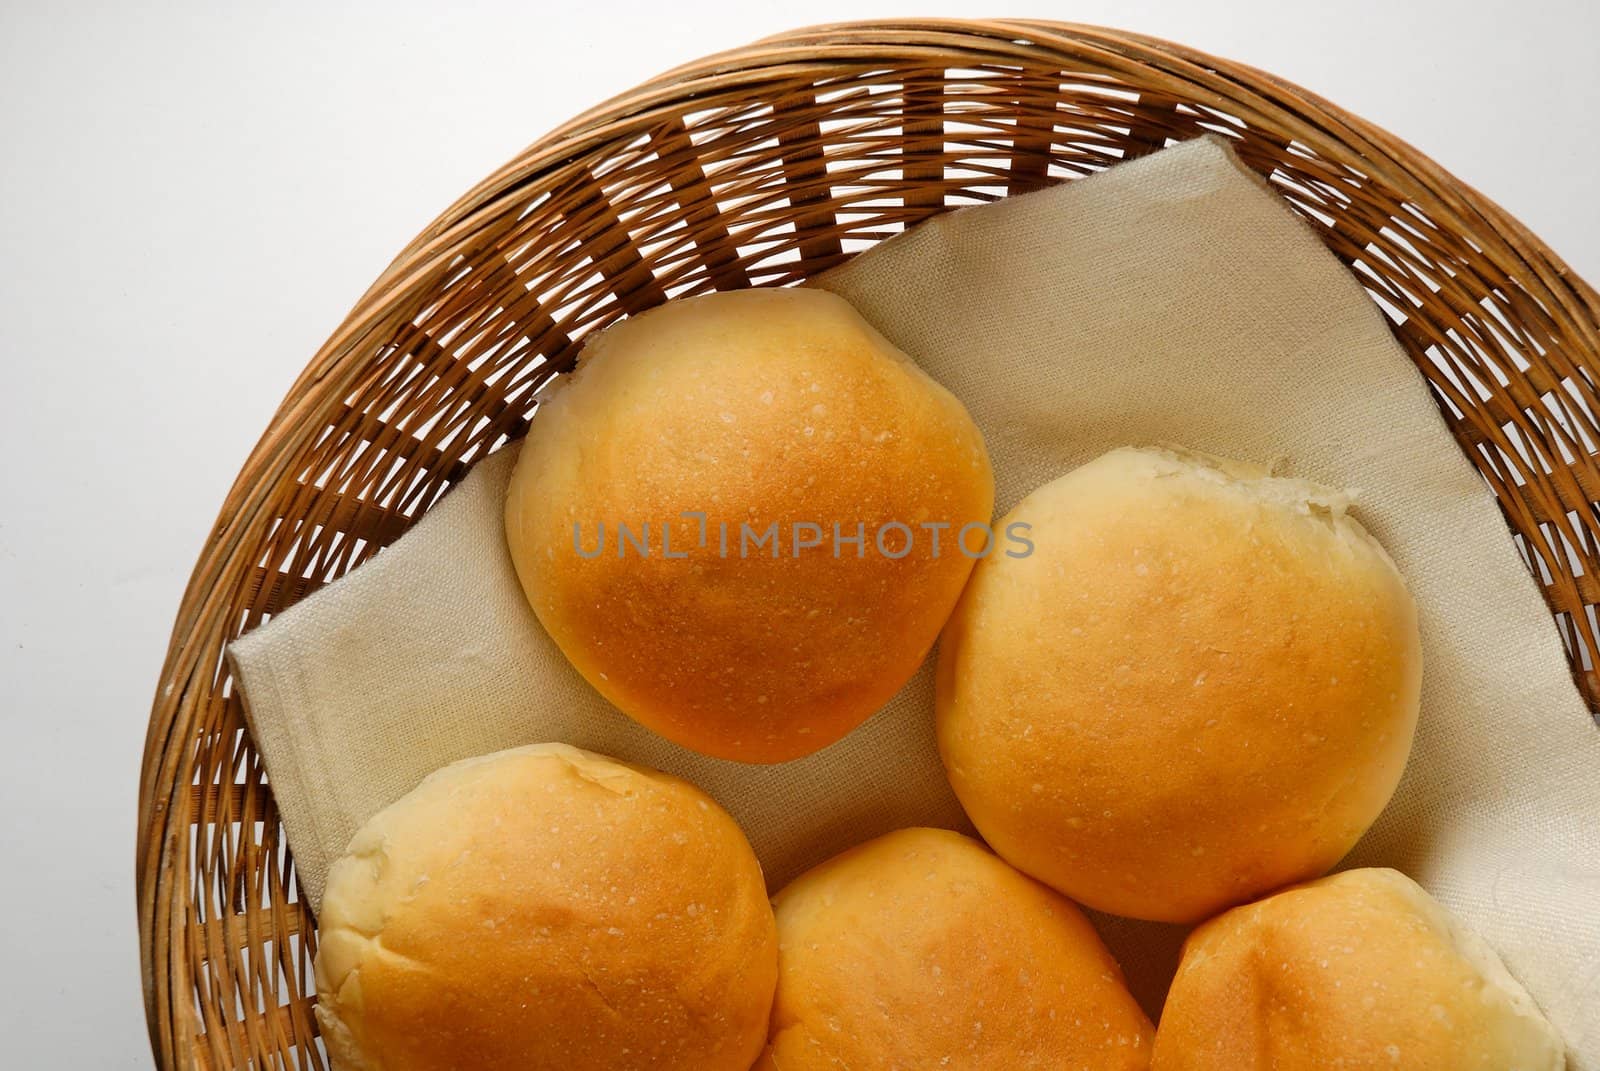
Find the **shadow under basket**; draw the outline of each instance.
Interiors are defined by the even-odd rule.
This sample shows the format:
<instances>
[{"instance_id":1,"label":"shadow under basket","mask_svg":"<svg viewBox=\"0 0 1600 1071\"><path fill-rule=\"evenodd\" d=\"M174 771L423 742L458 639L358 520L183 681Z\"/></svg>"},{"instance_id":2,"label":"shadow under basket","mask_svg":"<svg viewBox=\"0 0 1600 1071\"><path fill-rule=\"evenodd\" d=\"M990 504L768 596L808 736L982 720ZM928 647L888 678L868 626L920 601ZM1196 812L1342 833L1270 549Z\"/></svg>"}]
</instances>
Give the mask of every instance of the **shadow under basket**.
<instances>
[{"instance_id":1,"label":"shadow under basket","mask_svg":"<svg viewBox=\"0 0 1600 1071\"><path fill-rule=\"evenodd\" d=\"M195 569L178 615L150 722L140 786L137 891L146 1011L159 1068L327 1068L312 1009L315 919L300 895L273 799L222 656L226 644L398 539L480 457L524 431L542 386L570 366L586 333L682 294L797 283L934 214L1077 178L1206 132L1220 135L1303 216L1387 313L1395 335L1423 373L1455 438L1491 487L1562 632L1578 686L1592 710L1600 699L1597 652L1600 402L1600 297L1518 222L1400 140L1271 75L1154 39L1097 28L1033 22L914 21L821 27L790 33L674 70L563 125L473 189L408 246L366 293L294 385L231 489Z\"/></svg>"}]
</instances>

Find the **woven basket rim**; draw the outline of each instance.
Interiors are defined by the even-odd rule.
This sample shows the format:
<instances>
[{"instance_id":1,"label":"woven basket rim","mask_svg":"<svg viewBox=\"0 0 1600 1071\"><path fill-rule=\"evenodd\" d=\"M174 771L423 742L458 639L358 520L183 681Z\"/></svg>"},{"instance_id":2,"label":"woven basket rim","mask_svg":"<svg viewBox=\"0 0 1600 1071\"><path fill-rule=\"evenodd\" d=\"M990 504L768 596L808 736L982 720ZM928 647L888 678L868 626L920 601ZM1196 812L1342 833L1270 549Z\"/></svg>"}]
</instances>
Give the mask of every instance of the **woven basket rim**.
<instances>
[{"instance_id":1,"label":"woven basket rim","mask_svg":"<svg viewBox=\"0 0 1600 1071\"><path fill-rule=\"evenodd\" d=\"M182 598L152 708L140 779L136 868L141 954L151 1040L161 1066L175 1066L193 1047L171 1020L183 1010L159 997L161 897L173 892L161 879L166 861L188 850L189 816L178 799L190 786L176 783L185 747L178 711L186 689L208 679L214 668L200 665L209 641L226 632L222 611L235 588L245 537L262 518L299 448L325 429L325 416L341 399L368 357L363 342L399 324L485 226L519 206L516 195L648 128L652 121L681 113L701 101L750 90L793 76L902 65L910 52L957 70L973 67L975 59L998 66L1038 64L1042 58L1090 57L1108 69L1136 72L1143 81L1171 79L1188 100L1213 104L1329 158L1355 154L1363 171L1426 210L1441 228L1465 237L1502 273L1534 279L1549 300L1548 314L1564 332L1584 340L1600 339L1600 294L1512 215L1406 142L1317 95L1273 74L1159 38L1091 25L1030 20L897 19L832 23L796 29L680 65L580 113L538 139L457 199L408 243L358 300L294 381L227 492ZM1592 361L1600 354L1599 342L1582 355Z\"/></svg>"},{"instance_id":2,"label":"woven basket rim","mask_svg":"<svg viewBox=\"0 0 1600 1071\"><path fill-rule=\"evenodd\" d=\"M349 344L358 328L400 305L445 267L470 227L492 218L491 206L510 192L613 138L620 129L645 126L657 111L691 93L758 84L801 69L832 70L838 64L817 62L820 51L857 50L866 59L881 47L943 47L955 60L957 43L977 37L1009 45L1020 62L1031 55L1012 43L1020 39L1056 46L1078 42L1091 44L1099 56L1121 56L1130 68L1148 69L1154 60L1169 58L1200 83L1225 81L1236 88L1254 83L1272 89L1281 114L1320 113L1338 124L1324 132L1302 122L1302 140L1316 150L1327 138L1358 149L1371 174L1415 200L1429 201L1446 210L1438 219L1456 233L1514 235L1523 251L1499 242L1500 267L1524 264L1554 294L1564 297L1562 312L1600 331L1600 293L1539 237L1490 197L1451 173L1415 146L1287 79L1162 38L1090 24L1036 20L923 19L846 21L798 28L682 64L595 105L541 136L458 198L406 245L360 298L292 384L224 501L229 504L244 487L252 463L274 431L307 412L305 392L333 378L327 360ZM1236 110L1237 97L1217 94L1215 102Z\"/></svg>"}]
</instances>

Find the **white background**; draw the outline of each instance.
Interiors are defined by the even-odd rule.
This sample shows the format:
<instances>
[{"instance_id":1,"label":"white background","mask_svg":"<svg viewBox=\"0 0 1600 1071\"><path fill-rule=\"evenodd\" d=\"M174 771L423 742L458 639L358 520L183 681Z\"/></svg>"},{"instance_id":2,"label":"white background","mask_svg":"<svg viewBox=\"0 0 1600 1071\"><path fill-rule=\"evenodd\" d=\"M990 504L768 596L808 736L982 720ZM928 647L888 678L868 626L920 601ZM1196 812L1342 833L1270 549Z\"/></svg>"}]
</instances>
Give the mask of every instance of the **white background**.
<instances>
[{"instance_id":1,"label":"white background","mask_svg":"<svg viewBox=\"0 0 1600 1071\"><path fill-rule=\"evenodd\" d=\"M405 2L386 5L77 5L0 1L0 830L0 1063L17 1068L149 1067L140 991L133 891L136 786L148 709L182 587L227 487L294 376L390 257L458 194L559 121L670 66L800 24L909 13L878 3L572 3L547 12L540 3ZM1108 24L1170 38L1287 76L1395 132L1510 209L1588 278L1600 281L1600 215L1594 197L1600 100L1600 8L1591 0L1508 4L1454 0L1293 4L1236 0L1088 0L1027 6L1009 13ZM917 14L1002 15L975 0L965 5L923 4Z\"/></svg>"}]
</instances>

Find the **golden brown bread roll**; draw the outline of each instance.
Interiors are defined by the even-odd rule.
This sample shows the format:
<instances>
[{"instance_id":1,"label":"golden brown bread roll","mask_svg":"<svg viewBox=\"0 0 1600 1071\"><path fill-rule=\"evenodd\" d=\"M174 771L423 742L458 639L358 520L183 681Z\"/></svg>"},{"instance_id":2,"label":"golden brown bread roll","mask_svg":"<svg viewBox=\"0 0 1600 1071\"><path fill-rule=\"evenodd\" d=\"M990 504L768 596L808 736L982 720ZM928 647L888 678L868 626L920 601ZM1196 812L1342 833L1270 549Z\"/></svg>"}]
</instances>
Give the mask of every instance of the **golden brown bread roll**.
<instances>
[{"instance_id":1,"label":"golden brown bread roll","mask_svg":"<svg viewBox=\"0 0 1600 1071\"><path fill-rule=\"evenodd\" d=\"M814 290L753 290L678 300L615 325L587 344L575 374L539 407L510 486L506 515L509 548L530 603L553 640L597 691L634 719L685 747L723 758L765 763L797 758L835 741L883 705L916 672L954 603L974 561L954 545L962 526L991 520L993 484L983 440L961 404L872 329L841 297ZM967 544L977 554L986 538L974 530Z\"/></svg>"},{"instance_id":2,"label":"golden brown bread roll","mask_svg":"<svg viewBox=\"0 0 1600 1071\"><path fill-rule=\"evenodd\" d=\"M1346 511L1347 496L1299 480L1275 479L1249 465L1152 449L1113 451L1030 494L1001 524L1029 523L1035 552L1027 557L992 556L979 564L943 636L937 676L938 739L953 788L984 838L1007 861L1088 906L1128 917L1180 922L1196 920L1275 888L1324 873L1344 855L1381 811L1399 781L1418 714L1421 657L1415 605L1388 556Z\"/></svg>"},{"instance_id":3,"label":"golden brown bread roll","mask_svg":"<svg viewBox=\"0 0 1600 1071\"><path fill-rule=\"evenodd\" d=\"M1081 912L1067 900L1009 867L972 839L945 830L909 829L890 834L839 855L795 880L775 898L780 944L780 975L770 1044L754 1071L885 1071L935 1069L942 1071L1141 1071L1148 1066L1152 1029L1123 984L1119 969Z\"/></svg>"},{"instance_id":4,"label":"golden brown bread roll","mask_svg":"<svg viewBox=\"0 0 1600 1071\"><path fill-rule=\"evenodd\" d=\"M775 927L759 866L740 829L710 798L683 781L558 744L516 749L448 766L367 822L329 874L320 914L316 1013L337 1071L481 1071L488 1068L547 1068L565 1071L746 1071L763 1044L776 973Z\"/></svg>"},{"instance_id":5,"label":"golden brown bread roll","mask_svg":"<svg viewBox=\"0 0 1600 1071\"><path fill-rule=\"evenodd\" d=\"M1198 928L1189 938L1156 1035L1154 1071L1390 1071L1561 1071L1566 1065L1564 1046L1529 997L1487 945L1461 927L1417 884L1391 869L1364 869L1338 874L1230 911Z\"/></svg>"}]
</instances>

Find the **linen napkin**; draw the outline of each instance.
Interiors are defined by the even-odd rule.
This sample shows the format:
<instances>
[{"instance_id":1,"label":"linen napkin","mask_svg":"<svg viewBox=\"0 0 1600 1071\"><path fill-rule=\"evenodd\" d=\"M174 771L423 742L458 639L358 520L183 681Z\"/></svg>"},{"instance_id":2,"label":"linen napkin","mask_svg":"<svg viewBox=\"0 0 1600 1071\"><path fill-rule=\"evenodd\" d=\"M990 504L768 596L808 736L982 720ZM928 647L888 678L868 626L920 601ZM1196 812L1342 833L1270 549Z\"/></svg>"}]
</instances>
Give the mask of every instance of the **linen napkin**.
<instances>
[{"instance_id":1,"label":"linen napkin","mask_svg":"<svg viewBox=\"0 0 1600 1071\"><path fill-rule=\"evenodd\" d=\"M1398 795L1346 865L1392 865L1412 875L1503 954L1573 1047L1575 1071L1600 1071L1600 735L1572 685L1555 627L1486 486L1446 430L1425 385L1366 293L1313 233L1217 140L1200 139L1065 185L934 218L812 282L850 299L879 330L964 401L987 438L997 480L997 514L1068 469L1121 444L1169 443L1257 462L1280 459L1280 471L1359 491L1355 513L1391 552L1419 601L1425 657L1423 709L1414 752ZM745 827L775 890L805 868L865 838L913 823L971 830L947 786L935 749L928 665L886 708L841 742L801 761L768 768L700 757L652 735L610 707L566 663L524 602L502 539L501 500L513 461L511 448L486 459L408 534L374 559L232 645L234 665L307 895L317 904L325 872L359 824L443 763L532 741L559 740L670 771L703 786ZM1096 922L1153 1016L1172 973L1182 929L1096 916Z\"/></svg>"}]
</instances>

